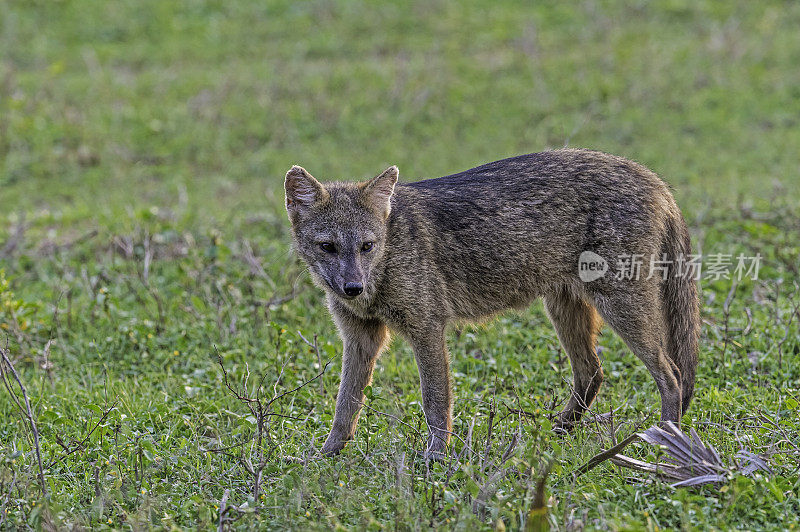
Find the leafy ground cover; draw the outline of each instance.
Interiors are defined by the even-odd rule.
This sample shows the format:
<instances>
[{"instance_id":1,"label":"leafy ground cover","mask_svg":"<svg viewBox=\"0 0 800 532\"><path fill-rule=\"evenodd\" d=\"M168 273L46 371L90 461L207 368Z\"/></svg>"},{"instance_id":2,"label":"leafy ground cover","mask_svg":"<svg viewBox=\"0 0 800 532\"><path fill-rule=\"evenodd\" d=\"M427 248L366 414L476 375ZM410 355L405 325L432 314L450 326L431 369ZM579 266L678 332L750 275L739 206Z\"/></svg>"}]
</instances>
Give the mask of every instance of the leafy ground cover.
<instances>
[{"instance_id":1,"label":"leafy ground cover","mask_svg":"<svg viewBox=\"0 0 800 532\"><path fill-rule=\"evenodd\" d=\"M3 349L25 386L39 438L41 475L20 389L12 373L0 399L0 528L156 528L223 527L400 529L550 526L560 529L796 528L800 522L799 314L800 193L797 189L800 145L800 5L792 2L496 2L386 4L375 2L37 2L11 0L0 5L0 316ZM416 457L425 428L413 355L399 340L380 360L355 441L336 459L315 459L332 418L341 346L318 293L290 252L282 188L283 173L296 162L323 178L364 178L396 163L404 180L443 175L502 157L566 145L595 148L629 157L652 167L671 184L703 255L762 256L759 279L703 278L701 359L695 402L683 421L730 462L742 448L765 457L773 474L734 475L723 485L675 489L653 477L604 463L579 477L574 473L593 456L657 420L657 390L646 370L609 330L600 339L606 383L588 421L567 437L552 435L549 418L569 397L570 367L540 304L481 326L458 328L450 336L456 394L454 460L427 466ZM625 452L641 459L658 460L659 450L635 442Z\"/></svg>"}]
</instances>

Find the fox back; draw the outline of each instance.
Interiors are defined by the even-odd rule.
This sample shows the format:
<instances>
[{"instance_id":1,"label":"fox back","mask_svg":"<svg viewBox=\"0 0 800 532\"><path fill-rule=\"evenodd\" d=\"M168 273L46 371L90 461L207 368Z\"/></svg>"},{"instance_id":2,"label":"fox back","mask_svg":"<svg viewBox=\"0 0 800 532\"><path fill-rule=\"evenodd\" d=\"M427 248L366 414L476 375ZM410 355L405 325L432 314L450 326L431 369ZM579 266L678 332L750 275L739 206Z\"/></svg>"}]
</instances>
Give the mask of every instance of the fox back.
<instances>
[{"instance_id":1,"label":"fox back","mask_svg":"<svg viewBox=\"0 0 800 532\"><path fill-rule=\"evenodd\" d=\"M555 285L582 285L578 275L578 257L586 249L608 258L635 253L648 257L659 252L666 221L681 214L665 184L656 175L636 163L602 153L579 150L560 150L516 157L491 163L455 175L394 186L398 170L394 166L367 184L325 183L305 214L296 216L293 230L296 250L308 265L315 283L361 315L407 320L410 309L421 315L430 309L456 319L480 319L506 309L523 307ZM352 299L343 291L348 281L363 285L364 293ZM608 278L592 284L599 291L615 280ZM321 244L331 243L336 252L325 251Z\"/></svg>"}]
</instances>

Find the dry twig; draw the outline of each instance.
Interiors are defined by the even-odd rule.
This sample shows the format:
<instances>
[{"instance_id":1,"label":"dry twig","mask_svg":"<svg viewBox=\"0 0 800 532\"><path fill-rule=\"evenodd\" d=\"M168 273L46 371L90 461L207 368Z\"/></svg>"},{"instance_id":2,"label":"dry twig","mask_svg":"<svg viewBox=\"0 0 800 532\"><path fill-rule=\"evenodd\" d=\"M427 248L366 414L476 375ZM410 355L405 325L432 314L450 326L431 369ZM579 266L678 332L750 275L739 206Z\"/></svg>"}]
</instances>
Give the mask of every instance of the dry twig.
<instances>
[{"instance_id":1,"label":"dry twig","mask_svg":"<svg viewBox=\"0 0 800 532\"><path fill-rule=\"evenodd\" d=\"M262 398L261 393L267 374L263 374L255 389L255 397L248 390L249 368L244 381L242 392L237 391L229 381L228 374L219 351L217 350L218 363L222 371L224 384L231 394L240 402L246 406L256 421L256 433L251 442L256 450L255 465L249 457L243 455L238 459L240 463L253 478L252 492L254 499L258 501L263 471L269 460L271 453L265 455L263 443L265 438L271 442L271 438L268 432L267 419L274 416L281 417L287 417L271 411L272 405L281 399L298 391L318 379L324 374L331 363L332 359L328 361L318 374L295 387L278 394L276 388L283 374L284 364L273 388L272 398L268 400ZM238 446L234 445L226 448L210 449L210 451L228 454L224 451Z\"/></svg>"},{"instance_id":2,"label":"dry twig","mask_svg":"<svg viewBox=\"0 0 800 532\"><path fill-rule=\"evenodd\" d=\"M4 384L12 399L22 414L27 420L31 428L33 434L35 451L39 471L38 473L42 494L47 497L48 491L44 476L44 470L42 464L41 451L38 432L26 389L13 364L8 356L8 340L5 348L0 347L0 355L2 355L2 361L0 361L0 371ZM25 407L23 407L7 376L9 372L15 379L20 389Z\"/></svg>"}]
</instances>

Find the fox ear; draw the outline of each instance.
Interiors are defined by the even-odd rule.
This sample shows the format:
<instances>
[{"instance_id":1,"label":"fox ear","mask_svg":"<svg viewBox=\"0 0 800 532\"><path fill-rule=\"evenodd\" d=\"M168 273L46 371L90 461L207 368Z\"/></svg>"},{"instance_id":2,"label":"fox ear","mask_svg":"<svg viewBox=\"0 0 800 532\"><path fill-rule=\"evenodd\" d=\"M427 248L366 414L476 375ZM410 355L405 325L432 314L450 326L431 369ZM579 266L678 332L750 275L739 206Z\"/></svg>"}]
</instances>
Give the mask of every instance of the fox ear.
<instances>
[{"instance_id":1,"label":"fox ear","mask_svg":"<svg viewBox=\"0 0 800 532\"><path fill-rule=\"evenodd\" d=\"M302 167L295 165L287 173L285 179L286 207L290 220L293 221L300 212L311 207L311 206L328 198L328 193L324 188L322 184L318 181Z\"/></svg>"},{"instance_id":2,"label":"fox ear","mask_svg":"<svg viewBox=\"0 0 800 532\"><path fill-rule=\"evenodd\" d=\"M393 194L395 185L398 179L399 173L397 166L391 166L382 173L365 184L363 189L362 194L367 204L386 219L389 215L391 208L391 198Z\"/></svg>"}]
</instances>

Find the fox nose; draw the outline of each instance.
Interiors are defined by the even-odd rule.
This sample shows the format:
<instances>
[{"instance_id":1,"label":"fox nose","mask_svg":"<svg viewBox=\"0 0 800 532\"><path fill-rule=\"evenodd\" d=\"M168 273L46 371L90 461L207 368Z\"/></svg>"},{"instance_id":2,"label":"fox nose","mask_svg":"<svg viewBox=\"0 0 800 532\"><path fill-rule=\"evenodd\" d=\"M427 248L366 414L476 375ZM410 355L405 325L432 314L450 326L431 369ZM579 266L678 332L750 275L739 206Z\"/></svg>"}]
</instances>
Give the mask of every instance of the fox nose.
<instances>
[{"instance_id":1,"label":"fox nose","mask_svg":"<svg viewBox=\"0 0 800 532\"><path fill-rule=\"evenodd\" d=\"M348 282L344 284L344 290L345 294L349 296L354 297L362 293L363 289L363 284L356 282Z\"/></svg>"}]
</instances>

